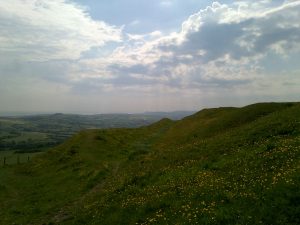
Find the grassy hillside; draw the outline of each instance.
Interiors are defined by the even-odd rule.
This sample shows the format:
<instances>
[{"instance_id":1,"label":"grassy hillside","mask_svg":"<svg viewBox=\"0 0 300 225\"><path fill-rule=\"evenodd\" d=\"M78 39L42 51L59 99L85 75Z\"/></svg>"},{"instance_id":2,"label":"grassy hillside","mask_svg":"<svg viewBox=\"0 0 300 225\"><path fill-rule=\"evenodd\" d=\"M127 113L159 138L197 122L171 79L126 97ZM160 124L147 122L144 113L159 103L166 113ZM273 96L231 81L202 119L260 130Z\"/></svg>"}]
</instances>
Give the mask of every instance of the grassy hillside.
<instances>
[{"instance_id":1,"label":"grassy hillside","mask_svg":"<svg viewBox=\"0 0 300 225\"><path fill-rule=\"evenodd\" d=\"M240 108L227 108L205 109L180 121L165 119L147 127L132 129L89 130L80 132L61 145L36 158L28 164L0 168L0 224L160 224L300 224L300 103L263 103Z\"/></svg>"}]
</instances>

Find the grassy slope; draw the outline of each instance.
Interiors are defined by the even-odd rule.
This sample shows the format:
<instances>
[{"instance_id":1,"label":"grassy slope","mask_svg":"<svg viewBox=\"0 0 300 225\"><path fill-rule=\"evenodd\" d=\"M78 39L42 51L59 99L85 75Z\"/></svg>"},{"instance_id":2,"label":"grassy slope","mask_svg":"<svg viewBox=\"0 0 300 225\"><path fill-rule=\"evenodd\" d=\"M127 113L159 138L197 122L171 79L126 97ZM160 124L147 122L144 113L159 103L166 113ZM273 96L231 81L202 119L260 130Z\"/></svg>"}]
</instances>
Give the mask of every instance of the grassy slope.
<instances>
[{"instance_id":1,"label":"grassy slope","mask_svg":"<svg viewBox=\"0 0 300 225\"><path fill-rule=\"evenodd\" d=\"M0 220L2 224L149 224L299 224L300 204L300 104L295 103L275 104L254 104L243 108L224 108L203 110L176 123L166 119L147 127L134 129L91 130L80 132L62 145L37 158L34 163L12 167L0 168Z\"/></svg>"},{"instance_id":2,"label":"grassy slope","mask_svg":"<svg viewBox=\"0 0 300 225\"><path fill-rule=\"evenodd\" d=\"M0 166L3 166L4 162L4 157L5 159L5 164L10 165L12 165L20 163L29 163L31 159L38 155L43 154L39 152L33 153L26 153L18 154L12 151L0 151Z\"/></svg>"}]
</instances>

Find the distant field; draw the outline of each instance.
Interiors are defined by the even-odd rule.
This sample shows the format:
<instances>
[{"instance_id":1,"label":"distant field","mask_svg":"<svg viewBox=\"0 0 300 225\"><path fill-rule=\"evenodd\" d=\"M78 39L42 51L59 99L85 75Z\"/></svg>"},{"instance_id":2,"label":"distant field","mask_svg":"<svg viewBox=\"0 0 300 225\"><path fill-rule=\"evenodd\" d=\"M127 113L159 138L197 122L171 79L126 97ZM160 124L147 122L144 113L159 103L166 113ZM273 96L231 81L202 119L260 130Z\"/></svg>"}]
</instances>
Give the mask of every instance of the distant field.
<instances>
[{"instance_id":1,"label":"distant field","mask_svg":"<svg viewBox=\"0 0 300 225\"><path fill-rule=\"evenodd\" d=\"M36 132L21 132L18 136L11 138L6 139L6 141L14 141L18 142L25 141L31 141L46 140L48 137L48 135L44 133Z\"/></svg>"},{"instance_id":2,"label":"distant field","mask_svg":"<svg viewBox=\"0 0 300 225\"><path fill-rule=\"evenodd\" d=\"M17 119L11 119L13 118L8 119L0 118L0 124L12 125L13 124L25 124L26 122L16 118Z\"/></svg>"}]
</instances>

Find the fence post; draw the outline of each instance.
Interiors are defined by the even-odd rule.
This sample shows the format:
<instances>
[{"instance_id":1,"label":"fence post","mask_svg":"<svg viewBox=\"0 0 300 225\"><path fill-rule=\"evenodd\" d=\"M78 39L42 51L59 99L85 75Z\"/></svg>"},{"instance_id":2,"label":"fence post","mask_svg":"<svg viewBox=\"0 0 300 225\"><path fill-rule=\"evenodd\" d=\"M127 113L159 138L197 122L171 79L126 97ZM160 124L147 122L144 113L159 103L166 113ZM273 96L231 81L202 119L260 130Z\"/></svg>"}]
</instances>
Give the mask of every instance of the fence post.
<instances>
[{"instance_id":1,"label":"fence post","mask_svg":"<svg viewBox=\"0 0 300 225\"><path fill-rule=\"evenodd\" d=\"M18 154L17 157L17 164L20 164L20 159Z\"/></svg>"},{"instance_id":2,"label":"fence post","mask_svg":"<svg viewBox=\"0 0 300 225\"><path fill-rule=\"evenodd\" d=\"M4 155L3 162L4 167L6 164L6 157Z\"/></svg>"},{"instance_id":3,"label":"fence post","mask_svg":"<svg viewBox=\"0 0 300 225\"><path fill-rule=\"evenodd\" d=\"M30 157L28 155L27 160L28 163L30 161Z\"/></svg>"}]
</instances>

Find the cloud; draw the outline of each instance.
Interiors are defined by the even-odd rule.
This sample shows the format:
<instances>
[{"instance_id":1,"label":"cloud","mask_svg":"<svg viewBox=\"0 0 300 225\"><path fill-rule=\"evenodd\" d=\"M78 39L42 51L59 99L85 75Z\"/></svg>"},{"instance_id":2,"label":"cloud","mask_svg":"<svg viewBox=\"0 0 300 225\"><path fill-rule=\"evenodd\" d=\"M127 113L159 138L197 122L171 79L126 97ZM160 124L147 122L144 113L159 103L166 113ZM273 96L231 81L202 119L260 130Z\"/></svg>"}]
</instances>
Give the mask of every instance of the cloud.
<instances>
[{"instance_id":1,"label":"cloud","mask_svg":"<svg viewBox=\"0 0 300 225\"><path fill-rule=\"evenodd\" d=\"M241 11L240 8L232 8L226 5L222 5L218 3L213 3L211 7L208 7L191 16L183 23L181 32L178 33L176 38L167 43L163 42L159 47L164 51L171 51L177 54L189 54L196 55L199 50L205 53L204 57L200 57L205 61L214 60L227 54L236 59L239 58L253 56L271 50L273 45L279 44L283 41L288 42L292 46L298 46L300 35L299 25L300 11L300 1L290 3L262 12L259 14L255 11L250 12L251 6L247 5L247 11Z\"/></svg>"},{"instance_id":2,"label":"cloud","mask_svg":"<svg viewBox=\"0 0 300 225\"><path fill-rule=\"evenodd\" d=\"M9 1L0 1L0 42L1 44L0 53L8 57L33 61L43 61L55 59L78 59L82 52L86 51L95 46L102 46L111 41L117 42L121 41L121 29L117 27L106 24L105 22L92 20L84 8L69 1L61 0L46 1L46 0L13 0Z\"/></svg>"},{"instance_id":3,"label":"cloud","mask_svg":"<svg viewBox=\"0 0 300 225\"><path fill-rule=\"evenodd\" d=\"M107 99L123 99L115 101L124 104L129 99L136 98L136 105L147 104L138 99L148 98L152 105L160 98L162 104L169 99L175 106L182 103L176 103L178 96L191 104L196 104L199 97L203 103L216 100L221 103L227 99L228 104L236 102L239 98L258 101L257 97L262 96L261 100L280 99L280 95L296 98L300 93L298 88L300 84L299 75L300 68L297 60L300 56L300 1L236 1L230 4L222 4L215 2L208 6L189 16L175 32L169 33L157 30L146 34L125 33L125 29L92 19L84 8L69 1L56 0L50 1L13 0L0 2L0 59L1 79L0 90L3 99L7 97L7 84L13 84L14 89L24 90L23 83L29 88L33 80L42 85L27 92L37 95L39 90L51 87L47 92L57 95L54 87L58 86L69 101L73 95L81 99L87 96L96 102ZM130 25L138 25L136 20Z\"/></svg>"},{"instance_id":4,"label":"cloud","mask_svg":"<svg viewBox=\"0 0 300 225\"><path fill-rule=\"evenodd\" d=\"M142 35L138 41L116 50L112 55L116 66L111 72L117 76L129 77L135 74L142 74L148 78L159 77L164 79L150 79L154 82L163 82L180 89L200 87L201 88L214 86L213 83L220 87L231 87L248 84L258 79L264 69L262 61L271 56L277 55L283 58L294 52L300 54L300 1L284 2L284 3L265 1L258 3L253 3L246 1L241 1L237 4L227 5L215 2L211 5L190 16L182 25L181 30L164 36L160 36L153 40L146 40Z\"/></svg>"},{"instance_id":5,"label":"cloud","mask_svg":"<svg viewBox=\"0 0 300 225\"><path fill-rule=\"evenodd\" d=\"M179 90L217 88L236 88L257 82L262 73L269 73L262 62L276 55L278 58L300 53L300 31L299 27L300 11L300 1L296 1L272 4L268 1L263 1L259 3L253 3L246 1L241 1L235 4L227 5L216 2L194 14L184 21L180 30L166 35L159 31L141 35L129 34L123 35L123 43L109 54L104 57L81 59L70 63L68 73L73 75L68 77L72 84L80 85L94 89L103 87L118 88L126 88L139 85L143 87L162 84L166 87Z\"/></svg>"}]
</instances>

